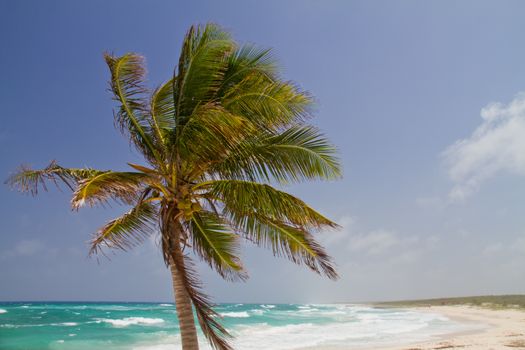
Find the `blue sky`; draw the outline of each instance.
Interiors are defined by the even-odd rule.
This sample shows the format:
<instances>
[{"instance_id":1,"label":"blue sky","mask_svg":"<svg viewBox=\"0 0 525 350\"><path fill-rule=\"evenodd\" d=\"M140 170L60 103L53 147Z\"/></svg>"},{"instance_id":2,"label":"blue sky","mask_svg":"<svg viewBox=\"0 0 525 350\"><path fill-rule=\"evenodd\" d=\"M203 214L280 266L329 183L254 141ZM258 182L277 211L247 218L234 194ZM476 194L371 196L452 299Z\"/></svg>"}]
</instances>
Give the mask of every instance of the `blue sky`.
<instances>
[{"instance_id":1,"label":"blue sky","mask_svg":"<svg viewBox=\"0 0 525 350\"><path fill-rule=\"evenodd\" d=\"M289 189L343 225L343 229L318 236L336 259L342 278L334 284L280 259L273 259L270 253L247 246L243 253L251 278L247 283L225 284L204 267L200 270L209 291L218 301L305 302L357 301L499 293L525 293L525 116L525 89L524 2L514 1L273 1L0 1L0 105L0 174L4 179L22 163L41 168L54 158L65 166L88 166L104 169L126 169L125 163L140 161L113 126L113 103L107 90L108 71L102 58L104 50L119 54L132 51L146 55L150 87L168 79L178 58L182 37L191 24L213 21L229 29L237 40L274 48L285 76L313 94L317 101L315 122L339 148L345 177L337 182L296 185ZM130 253L119 253L106 260L87 259L86 240L107 220L120 214L125 208L69 210L69 193L52 190L34 199L0 186L0 300L171 300L170 279L153 240Z\"/></svg>"}]
</instances>

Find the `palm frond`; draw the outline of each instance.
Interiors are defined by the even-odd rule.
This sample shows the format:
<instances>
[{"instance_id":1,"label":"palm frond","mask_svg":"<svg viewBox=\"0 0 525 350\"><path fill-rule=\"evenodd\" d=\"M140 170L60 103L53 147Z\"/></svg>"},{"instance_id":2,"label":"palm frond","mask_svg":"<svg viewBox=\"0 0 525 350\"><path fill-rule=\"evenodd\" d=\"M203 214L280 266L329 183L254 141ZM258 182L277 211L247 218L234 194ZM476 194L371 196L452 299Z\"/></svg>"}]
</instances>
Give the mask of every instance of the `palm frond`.
<instances>
[{"instance_id":1,"label":"palm frond","mask_svg":"<svg viewBox=\"0 0 525 350\"><path fill-rule=\"evenodd\" d=\"M155 206L147 202L141 202L121 216L110 221L96 233L90 243L91 248L89 254L92 255L98 253L104 248L127 250L143 242L148 237L156 231L156 225L158 218L158 211Z\"/></svg>"},{"instance_id":2,"label":"palm frond","mask_svg":"<svg viewBox=\"0 0 525 350\"><path fill-rule=\"evenodd\" d=\"M131 204L138 199L139 193L146 186L145 182L152 177L147 174L136 172L118 172L108 171L80 181L78 186L73 195L71 203L75 210L86 203L91 206L93 206L98 203L105 203L110 199L127 204Z\"/></svg>"},{"instance_id":3,"label":"palm frond","mask_svg":"<svg viewBox=\"0 0 525 350\"><path fill-rule=\"evenodd\" d=\"M47 187L46 182L53 182L58 188L60 183L64 184L68 188L73 191L79 181L104 173L106 171L102 171L89 168L64 168L57 164L56 161L52 161L46 168L39 170L34 170L26 166L21 166L19 171L10 176L5 182L7 184L13 188L23 192L30 192L33 196L38 193L39 188L47 192Z\"/></svg>"},{"instance_id":4,"label":"palm frond","mask_svg":"<svg viewBox=\"0 0 525 350\"><path fill-rule=\"evenodd\" d=\"M295 126L278 133L267 133L261 132L255 137L247 140L238 146L236 150L231 152L222 162L215 165L214 171L221 176L227 178L269 181L275 180L281 183L296 182L314 179L331 180L342 176L339 161L336 155L336 150L318 130L311 126Z\"/></svg>"},{"instance_id":5,"label":"palm frond","mask_svg":"<svg viewBox=\"0 0 525 350\"><path fill-rule=\"evenodd\" d=\"M276 129L284 127L306 120L310 115L309 111L312 103L312 99L309 94L301 90L291 82L273 81L268 79L267 75L253 74L248 76L240 82L227 90L221 98L221 104L227 109L233 113L238 115L242 115L249 119L263 129Z\"/></svg>"},{"instance_id":6,"label":"palm frond","mask_svg":"<svg viewBox=\"0 0 525 350\"><path fill-rule=\"evenodd\" d=\"M213 310L213 304L208 296L202 291L203 287L198 277L193 264L190 258L181 254L172 253L171 257L178 272L182 278L184 286L190 298L195 309L199 324L203 333L210 343L213 348L217 350L234 350L228 342L228 339L232 337L223 326L218 321L221 317L217 312Z\"/></svg>"},{"instance_id":7,"label":"palm frond","mask_svg":"<svg viewBox=\"0 0 525 350\"><path fill-rule=\"evenodd\" d=\"M196 165L224 158L243 140L254 130L254 126L247 120L239 116L233 115L219 106L211 104L207 104L197 108L179 136L177 147L179 153L185 160L190 161Z\"/></svg>"},{"instance_id":8,"label":"palm frond","mask_svg":"<svg viewBox=\"0 0 525 350\"><path fill-rule=\"evenodd\" d=\"M173 90L173 78L156 89L152 95L150 105L151 115L158 139L164 144L167 145L172 142L171 137L175 128L175 108Z\"/></svg>"},{"instance_id":9,"label":"palm frond","mask_svg":"<svg viewBox=\"0 0 525 350\"><path fill-rule=\"evenodd\" d=\"M144 166L128 162L127 164L134 169L146 174L148 174L154 176L160 176L160 173L154 169L149 168Z\"/></svg>"},{"instance_id":10,"label":"palm frond","mask_svg":"<svg viewBox=\"0 0 525 350\"><path fill-rule=\"evenodd\" d=\"M255 76L266 77L270 83L271 82L277 79L277 64L272 54L270 49L262 49L250 44L245 44L235 49L228 58L228 65L220 88L217 94L219 97L224 95L231 88L245 79L250 76Z\"/></svg>"},{"instance_id":11,"label":"palm frond","mask_svg":"<svg viewBox=\"0 0 525 350\"><path fill-rule=\"evenodd\" d=\"M267 218L283 222L289 222L293 224L314 229L319 229L325 227L337 227L336 224L313 209L303 201L286 192L280 191L269 185L255 182L239 180L215 180L195 185L194 189L205 190L203 197L211 196L209 197L223 203L226 211L233 213L237 216L249 215L254 211Z\"/></svg>"},{"instance_id":12,"label":"palm frond","mask_svg":"<svg viewBox=\"0 0 525 350\"><path fill-rule=\"evenodd\" d=\"M236 226L239 231L244 233L248 239L258 245L272 249L274 255L286 257L293 262L300 265L304 264L313 271L319 274L323 274L332 279L338 279L331 257L325 251L323 247L314 239L310 233L303 228L268 218L255 212L247 214L249 215L238 216L232 212L230 216L231 220Z\"/></svg>"},{"instance_id":13,"label":"palm frond","mask_svg":"<svg viewBox=\"0 0 525 350\"><path fill-rule=\"evenodd\" d=\"M192 246L194 251L202 260L206 262L224 278L228 280L232 280L245 279L246 277L238 255L239 244L237 235L231 232L231 229L216 215L209 212L202 211L194 213L192 217L189 221L189 229L191 233Z\"/></svg>"},{"instance_id":14,"label":"palm frond","mask_svg":"<svg viewBox=\"0 0 525 350\"><path fill-rule=\"evenodd\" d=\"M204 27L192 27L186 36L183 45L179 62L179 69L175 86L177 125L184 125L192 114L196 106L203 103L209 102L219 88L223 78L227 65L227 56L231 53L235 46L229 34L216 25L208 24Z\"/></svg>"},{"instance_id":15,"label":"palm frond","mask_svg":"<svg viewBox=\"0 0 525 350\"><path fill-rule=\"evenodd\" d=\"M152 136L152 121L149 113L147 95L148 91L144 84L146 71L144 67L144 58L139 55L131 53L126 54L120 57L116 57L106 53L104 57L111 73L111 77L110 86L114 96L114 100L120 102L120 106L115 116L115 123L124 134L130 137L131 141L144 156L151 162L160 160L159 149L155 145Z\"/></svg>"}]
</instances>

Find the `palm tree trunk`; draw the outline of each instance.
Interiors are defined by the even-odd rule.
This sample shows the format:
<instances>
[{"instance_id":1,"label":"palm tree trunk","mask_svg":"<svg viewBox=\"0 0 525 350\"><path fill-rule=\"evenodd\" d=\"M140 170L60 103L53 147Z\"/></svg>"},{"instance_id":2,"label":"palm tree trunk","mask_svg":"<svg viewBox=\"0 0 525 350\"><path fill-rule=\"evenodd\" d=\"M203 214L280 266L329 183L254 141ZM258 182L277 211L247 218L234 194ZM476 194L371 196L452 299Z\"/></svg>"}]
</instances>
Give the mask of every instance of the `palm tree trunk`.
<instances>
[{"instance_id":1,"label":"palm tree trunk","mask_svg":"<svg viewBox=\"0 0 525 350\"><path fill-rule=\"evenodd\" d=\"M186 288L186 276L184 276L185 266L183 251L181 247L181 226L173 219L177 213L177 209L172 206L163 206L161 210L161 226L163 250L165 260L169 262L170 269L172 277L172 283L176 307L177 315L179 322L181 336L182 350L199 350L197 334L191 299Z\"/></svg>"},{"instance_id":2,"label":"palm tree trunk","mask_svg":"<svg viewBox=\"0 0 525 350\"><path fill-rule=\"evenodd\" d=\"M199 348L196 328L193 313L191 300L184 286L183 279L174 263L170 263L170 268L172 276L173 288L178 319L179 321L182 344L182 350L198 350ZM179 249L179 254L181 253Z\"/></svg>"}]
</instances>

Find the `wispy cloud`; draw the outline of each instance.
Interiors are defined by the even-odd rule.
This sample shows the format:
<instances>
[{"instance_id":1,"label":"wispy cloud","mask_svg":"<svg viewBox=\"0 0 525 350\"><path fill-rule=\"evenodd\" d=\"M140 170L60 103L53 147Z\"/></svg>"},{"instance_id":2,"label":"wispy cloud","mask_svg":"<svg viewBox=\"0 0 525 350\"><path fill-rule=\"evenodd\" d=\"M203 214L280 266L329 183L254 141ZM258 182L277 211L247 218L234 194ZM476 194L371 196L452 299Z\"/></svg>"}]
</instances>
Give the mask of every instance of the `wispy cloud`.
<instances>
[{"instance_id":1,"label":"wispy cloud","mask_svg":"<svg viewBox=\"0 0 525 350\"><path fill-rule=\"evenodd\" d=\"M517 237L513 240L506 242L496 242L488 244L482 251L485 256L494 256L499 257L504 256L507 258L514 256L519 256L524 257L525 251L525 235Z\"/></svg>"},{"instance_id":2,"label":"wispy cloud","mask_svg":"<svg viewBox=\"0 0 525 350\"><path fill-rule=\"evenodd\" d=\"M438 243L439 239L434 236L430 236L422 238L414 235L410 235L402 234L393 230L381 228L367 231L359 230L356 219L352 217L346 216L337 221L343 226L339 231L326 233L320 237L323 244L327 247L330 252L334 252L338 256L341 263L358 260L367 261L371 259L375 260L379 256L397 261L405 260L409 252L411 261L416 255L425 250L430 249Z\"/></svg>"},{"instance_id":3,"label":"wispy cloud","mask_svg":"<svg viewBox=\"0 0 525 350\"><path fill-rule=\"evenodd\" d=\"M364 252L369 255L379 255L388 251L401 243L401 241L397 234L391 231L382 229L366 233L354 234L350 236L348 246L351 252Z\"/></svg>"},{"instance_id":4,"label":"wispy cloud","mask_svg":"<svg viewBox=\"0 0 525 350\"><path fill-rule=\"evenodd\" d=\"M517 95L509 104L491 103L481 110L482 124L476 128L470 137L457 141L442 153L447 165L449 177L455 184L449 194L450 200L462 200L478 190L483 182L499 173L507 173L521 175L525 175L525 91Z\"/></svg>"},{"instance_id":5,"label":"wispy cloud","mask_svg":"<svg viewBox=\"0 0 525 350\"><path fill-rule=\"evenodd\" d=\"M42 242L38 240L23 240L18 242L15 246L8 250L3 251L0 256L4 258L19 257L26 257L31 256L41 251L45 248Z\"/></svg>"}]
</instances>

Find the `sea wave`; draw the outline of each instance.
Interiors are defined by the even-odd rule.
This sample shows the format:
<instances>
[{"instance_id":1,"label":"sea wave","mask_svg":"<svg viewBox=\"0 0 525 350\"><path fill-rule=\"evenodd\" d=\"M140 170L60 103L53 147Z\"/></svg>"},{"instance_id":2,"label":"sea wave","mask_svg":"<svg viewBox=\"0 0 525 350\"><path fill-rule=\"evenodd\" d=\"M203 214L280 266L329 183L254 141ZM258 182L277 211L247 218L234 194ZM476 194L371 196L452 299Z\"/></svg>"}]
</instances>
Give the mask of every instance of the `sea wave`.
<instances>
[{"instance_id":1,"label":"sea wave","mask_svg":"<svg viewBox=\"0 0 525 350\"><path fill-rule=\"evenodd\" d=\"M0 324L0 328L18 328L18 326L17 325L9 324Z\"/></svg>"},{"instance_id":2,"label":"sea wave","mask_svg":"<svg viewBox=\"0 0 525 350\"><path fill-rule=\"evenodd\" d=\"M386 344L393 344L401 340L408 342L418 342L440 334L461 330L455 322L433 313L422 313L415 310L391 309L376 309L368 306L307 304L275 304L219 304L216 309L219 314L224 316L229 330L235 337L232 344L236 349L251 350L290 350L300 348L327 348L374 346L380 347ZM9 315L4 316L0 315L0 333L15 336L24 330L28 335L38 329L37 333L53 335L53 339L65 340L70 349L94 349L171 350L180 347L180 338L173 304L162 304L158 303L151 304L89 305L88 311L82 311L82 305L61 304L33 305L30 310L25 311L30 317L33 313L44 318L40 320L33 320L29 317L12 321ZM51 310L47 315L32 311L34 307L47 307ZM16 307L0 305L10 312L22 312ZM201 350L211 350L204 341ZM54 348L62 348L65 344L60 345L53 343ZM160 305L169 305L172 309L165 309ZM72 311L77 311L82 315L74 316ZM56 312L61 309L67 312L63 313ZM16 331L12 328L24 327ZM127 307L131 311L122 311Z\"/></svg>"},{"instance_id":3,"label":"sea wave","mask_svg":"<svg viewBox=\"0 0 525 350\"><path fill-rule=\"evenodd\" d=\"M63 326L69 327L78 326L78 323L74 322L64 322L60 323L53 323L23 324L0 324L0 327L7 328L20 328L39 327L43 327L52 326L65 327Z\"/></svg>"},{"instance_id":4,"label":"sea wave","mask_svg":"<svg viewBox=\"0 0 525 350\"><path fill-rule=\"evenodd\" d=\"M266 324L259 324L241 327L238 331L234 343L237 348L249 350L259 350L266 349L281 350L311 347L313 348L331 345L336 346L341 346L345 345L349 342L358 346L364 345L373 341L379 344L383 341L386 343L395 339L394 335L401 333L408 335L407 333L425 328L427 324L422 322L418 324L407 325L402 322L382 327L368 327L353 323L339 323L319 324L309 323L292 324L281 326L273 326Z\"/></svg>"},{"instance_id":5,"label":"sea wave","mask_svg":"<svg viewBox=\"0 0 525 350\"><path fill-rule=\"evenodd\" d=\"M62 323L53 324L51 325L66 326L70 327L72 326L76 326L79 324L75 322L64 322Z\"/></svg>"},{"instance_id":6,"label":"sea wave","mask_svg":"<svg viewBox=\"0 0 525 350\"><path fill-rule=\"evenodd\" d=\"M3 309L0 309L0 314L7 313L7 310Z\"/></svg>"},{"instance_id":7,"label":"sea wave","mask_svg":"<svg viewBox=\"0 0 525 350\"><path fill-rule=\"evenodd\" d=\"M401 321L400 323L378 327L370 327L356 323L339 323L319 324L308 322L297 324L291 324L279 326L271 325L265 322L254 324L240 325L231 330L235 336L232 345L236 348L246 350L289 350L301 348L321 348L326 346L346 347L349 343L358 347L372 344L383 345L389 344L399 340L393 334L405 333L411 330L424 328L426 324L420 323L411 329ZM169 350L177 348L180 343L180 337L171 335L159 336L154 342L134 344L132 350ZM413 340L417 341L428 337L430 333L418 334ZM202 350L211 350L208 344L203 341Z\"/></svg>"},{"instance_id":8,"label":"sea wave","mask_svg":"<svg viewBox=\"0 0 525 350\"><path fill-rule=\"evenodd\" d=\"M260 316L264 314L265 312L265 310L257 309L253 309L249 311L255 315Z\"/></svg>"},{"instance_id":9,"label":"sea wave","mask_svg":"<svg viewBox=\"0 0 525 350\"><path fill-rule=\"evenodd\" d=\"M159 304L159 306L168 307L175 306L173 304L163 303L161 304Z\"/></svg>"},{"instance_id":10,"label":"sea wave","mask_svg":"<svg viewBox=\"0 0 525 350\"><path fill-rule=\"evenodd\" d=\"M221 313L221 316L225 317L240 318L247 318L251 316L245 311L241 311L243 312L225 312Z\"/></svg>"},{"instance_id":11,"label":"sea wave","mask_svg":"<svg viewBox=\"0 0 525 350\"><path fill-rule=\"evenodd\" d=\"M106 319L104 318L100 319L96 319L97 324L103 322L108 323L115 327L126 327L132 325L155 325L160 324L165 322L163 319L159 318L132 317L120 319Z\"/></svg>"}]
</instances>

